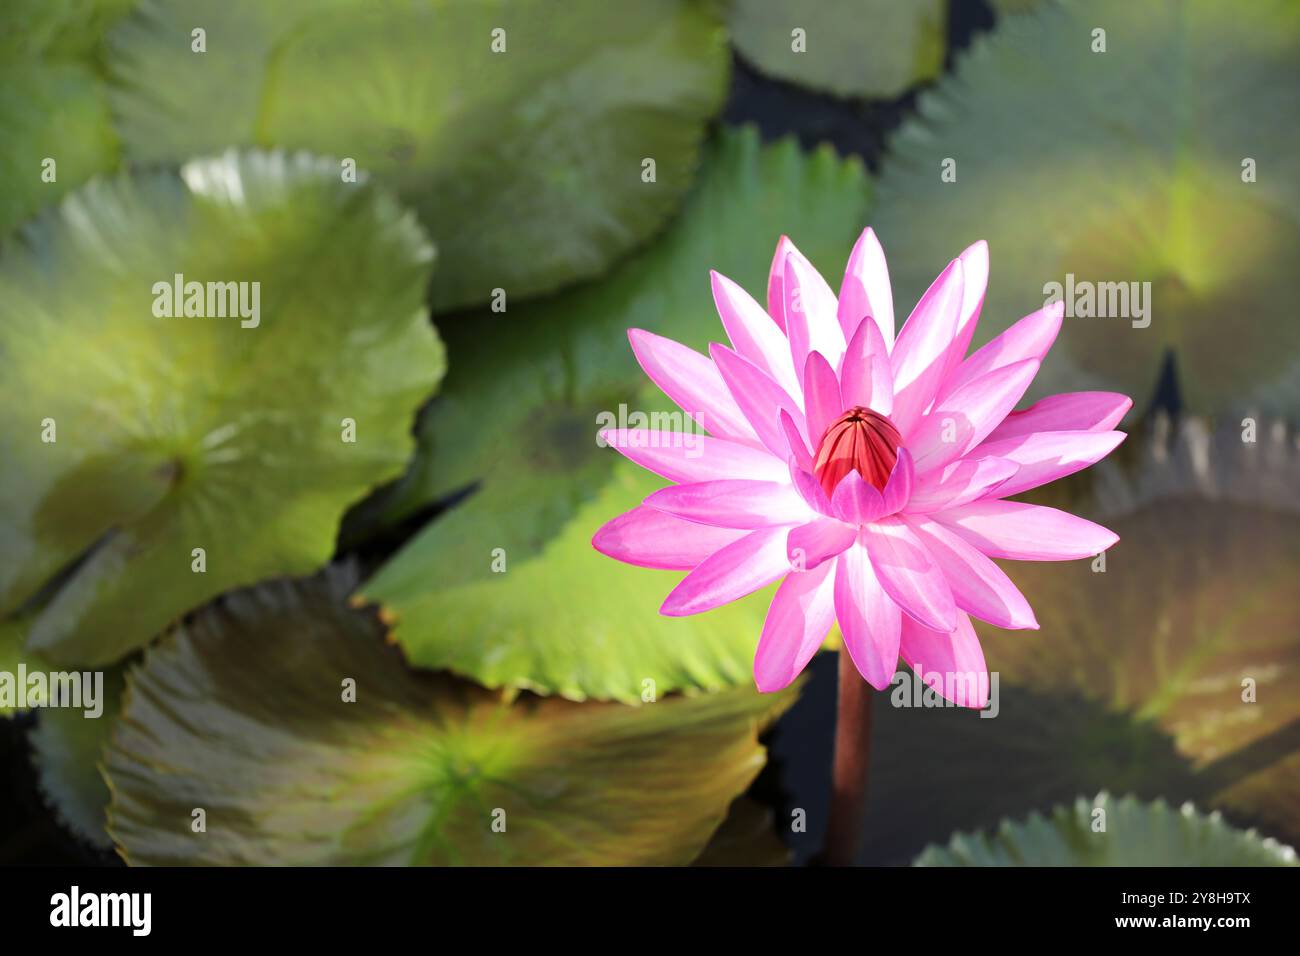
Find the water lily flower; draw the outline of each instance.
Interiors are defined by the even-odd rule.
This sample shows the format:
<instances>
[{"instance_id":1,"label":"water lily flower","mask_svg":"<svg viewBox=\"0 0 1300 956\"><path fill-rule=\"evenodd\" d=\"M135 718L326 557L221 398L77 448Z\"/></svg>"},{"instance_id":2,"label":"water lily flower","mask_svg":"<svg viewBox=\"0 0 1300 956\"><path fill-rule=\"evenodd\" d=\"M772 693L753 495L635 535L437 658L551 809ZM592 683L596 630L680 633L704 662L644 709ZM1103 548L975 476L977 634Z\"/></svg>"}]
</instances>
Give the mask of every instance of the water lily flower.
<instances>
[{"instance_id":1,"label":"water lily flower","mask_svg":"<svg viewBox=\"0 0 1300 956\"><path fill-rule=\"evenodd\" d=\"M806 258L783 236L771 266L765 310L735 282L712 273L713 297L731 346L711 344L708 357L648 331L629 330L630 343L645 373L686 412L696 416L709 435L610 429L601 436L628 458L673 483L599 529L592 545L610 557L638 566L689 571L660 608L664 615L688 615L710 610L780 580L757 645L753 676L760 691L779 691L801 672L837 621L853 665L871 687L885 689L902 659L955 705L985 707L988 683L985 660L970 617L1006 628L1037 628L1029 603L993 559L1047 561L1094 558L1118 538L1095 523L1053 508L1009 500L1012 496L1083 469L1107 455L1126 437L1114 429L1133 403L1120 393L1086 392L1056 395L1014 412L1060 329L1064 310L1059 302L1033 312L968 356L988 277L988 249L982 240L968 248L938 276L897 333L885 256L873 231L866 229L851 252L838 297Z\"/></svg>"}]
</instances>

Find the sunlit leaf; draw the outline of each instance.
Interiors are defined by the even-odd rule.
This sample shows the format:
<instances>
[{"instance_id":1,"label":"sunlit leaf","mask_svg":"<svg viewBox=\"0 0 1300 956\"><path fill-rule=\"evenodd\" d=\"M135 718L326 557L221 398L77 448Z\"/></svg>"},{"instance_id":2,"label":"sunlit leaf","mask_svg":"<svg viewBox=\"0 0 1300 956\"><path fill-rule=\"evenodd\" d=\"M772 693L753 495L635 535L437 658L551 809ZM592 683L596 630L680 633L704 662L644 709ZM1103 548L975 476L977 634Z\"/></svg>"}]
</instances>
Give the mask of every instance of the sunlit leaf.
<instances>
[{"instance_id":1,"label":"sunlit leaf","mask_svg":"<svg viewBox=\"0 0 1300 956\"><path fill-rule=\"evenodd\" d=\"M714 5L681 0L613 4L599 0L326 0L199 0L184 4L149 0L111 35L115 112L129 158L172 161L234 145L282 146L352 160L417 210L440 251L439 281L431 293L436 310L484 303L500 288L510 303L597 274L664 224L691 183L706 122L722 103L730 62ZM203 27L207 52L192 53L191 29ZM653 182L643 179L643 160L655 161Z\"/></svg>"},{"instance_id":2,"label":"sunlit leaf","mask_svg":"<svg viewBox=\"0 0 1300 956\"><path fill-rule=\"evenodd\" d=\"M160 173L93 182L36 222L0 258L0 450L6 477L0 489L0 611L38 599L27 645L56 660L90 664L112 661L152 637L180 614L224 590L277 574L310 572L330 557L341 511L376 485L397 476L410 452L412 414L443 373L443 351L421 304L433 251L411 216L368 184L341 184L331 163L302 156L233 153L185 165L180 176ZM186 283L246 283L237 313L234 287L221 287L224 303L208 289L202 308L228 317L159 317L157 284L172 285L179 274ZM344 418L355 422L355 442L345 441Z\"/></svg>"},{"instance_id":3,"label":"sunlit leaf","mask_svg":"<svg viewBox=\"0 0 1300 956\"><path fill-rule=\"evenodd\" d=\"M394 864L539 865L686 864L696 857L765 761L756 732L793 700L793 691L774 698L748 688L691 698L673 697L642 707L521 697L514 701L452 677L416 672L386 643L375 617L343 606L344 586L336 575L327 581L269 586L227 597L150 651L131 677L124 713L105 764L113 793L109 829L128 861L136 864L351 865ZM205 810L205 832L194 832L195 808Z\"/></svg>"}]
</instances>

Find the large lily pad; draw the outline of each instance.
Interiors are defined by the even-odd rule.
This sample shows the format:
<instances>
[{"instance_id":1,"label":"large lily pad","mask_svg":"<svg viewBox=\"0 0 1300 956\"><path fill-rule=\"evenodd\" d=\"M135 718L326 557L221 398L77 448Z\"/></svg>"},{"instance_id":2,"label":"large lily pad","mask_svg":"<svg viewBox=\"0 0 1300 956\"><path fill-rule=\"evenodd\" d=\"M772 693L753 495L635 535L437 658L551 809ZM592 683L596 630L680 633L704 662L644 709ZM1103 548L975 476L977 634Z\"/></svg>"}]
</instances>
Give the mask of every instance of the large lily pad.
<instances>
[{"instance_id":1,"label":"large lily pad","mask_svg":"<svg viewBox=\"0 0 1300 956\"><path fill-rule=\"evenodd\" d=\"M410 215L368 184L341 184L334 163L301 156L234 154L187 164L181 172L93 182L32 225L0 261L0 451L6 473L0 496L0 612L33 605L28 646L55 660L91 664L112 661L152 637L182 613L226 589L278 574L311 572L331 555L341 512L370 489L400 473L411 448L410 421L443 372L443 351L422 304L433 250ZM157 317L154 286L179 274L187 281L259 283L258 319L242 318ZM344 441L344 418L356 422L355 442Z\"/></svg>"},{"instance_id":2,"label":"large lily pad","mask_svg":"<svg viewBox=\"0 0 1300 956\"><path fill-rule=\"evenodd\" d=\"M501 288L510 302L597 274L664 224L691 183L706 122L722 104L730 61L713 4L666 0L622 4L582 0L557 5L543 0L299 0L197 0L183 5L149 0L111 35L115 110L128 156L140 160L176 160L234 145L286 146L354 160L417 210L441 252L440 280L431 295L436 310L484 303ZM205 28L207 53L191 53L191 29ZM655 160L654 182L643 181L644 159ZM494 30L504 30L504 52L494 52Z\"/></svg>"},{"instance_id":3,"label":"large lily pad","mask_svg":"<svg viewBox=\"0 0 1300 956\"><path fill-rule=\"evenodd\" d=\"M1075 282L1074 305L1086 309L1087 283L1150 283L1146 317L1130 301L1127 317L1086 317L1067 310L1065 327L1030 397L1061 390L1111 388L1140 398L1151 393L1166 349L1176 350L1189 409L1209 413L1240 406L1300 413L1300 326L1293 320L1291 266L1300 254L1300 127L1279 121L1300 96L1300 8L1285 0L1263 0L1246 17L1235 7L1208 0L1099 1L1044 4L977 39L951 76L918 100L919 116L899 129L883 168L874 223L888 256L896 300L918 296L954 251L981 237L989 241L992 271L976 345L1043 304L1051 283ZM1089 290L1106 301L1121 310L1120 288ZM1105 29L1106 52L1093 52L1095 29ZM944 181L942 163L955 160L956 181ZM1246 160L1253 162L1254 182L1242 181Z\"/></svg>"},{"instance_id":4,"label":"large lily pad","mask_svg":"<svg viewBox=\"0 0 1300 956\"><path fill-rule=\"evenodd\" d=\"M514 701L451 677L415 672L385 641L373 615L344 607L341 576L306 583L273 585L227 597L148 652L143 665L131 674L123 716L105 762L113 793L109 830L131 864L468 864L686 864L696 857L765 761L758 729L794 699L791 693L772 700L749 688L693 698L675 697L642 708L524 697ZM195 809L205 810L205 830L195 833ZM355 701L345 701L348 680L355 682Z\"/></svg>"},{"instance_id":5,"label":"large lily pad","mask_svg":"<svg viewBox=\"0 0 1300 956\"><path fill-rule=\"evenodd\" d=\"M1295 850L1252 832L1230 828L1218 813L1202 815L1189 803L1176 810L1163 801L1143 803L1130 796L1117 800L1103 792L1091 800L1079 797L1071 807L1057 806L1047 818L1035 812L1024 823L1004 821L994 834L955 834L946 847L930 847L914 862L920 866L1150 866L1293 866L1297 863Z\"/></svg>"},{"instance_id":6,"label":"large lily pad","mask_svg":"<svg viewBox=\"0 0 1300 956\"><path fill-rule=\"evenodd\" d=\"M892 98L917 82L935 78L941 72L946 46L947 0L823 0L810 4L793 4L785 0L734 0L729 22L733 40L741 55L765 73L813 89L847 97Z\"/></svg>"},{"instance_id":7,"label":"large lily pad","mask_svg":"<svg viewBox=\"0 0 1300 956\"><path fill-rule=\"evenodd\" d=\"M394 507L394 514L481 481L475 496L429 526L363 586L364 595L382 603L395 620L395 637L418 665L452 668L490 686L523 687L579 699L592 697L640 701L648 679L658 692L748 684L767 595L691 618L665 619L657 610L675 575L623 566L594 552L589 541L597 528L663 484L595 443L602 412L661 409L664 398L652 396L627 344L626 328L646 328L698 347L725 337L709 295L708 270L714 268L760 294L776 240L785 231L833 277L865 218L866 184L860 164L841 161L826 149L805 156L789 141L761 148L753 131L725 133L712 150L698 188L672 233L601 283L498 319L490 337L471 322L450 341L452 368L445 390L423 423L420 460Z\"/></svg>"}]
</instances>

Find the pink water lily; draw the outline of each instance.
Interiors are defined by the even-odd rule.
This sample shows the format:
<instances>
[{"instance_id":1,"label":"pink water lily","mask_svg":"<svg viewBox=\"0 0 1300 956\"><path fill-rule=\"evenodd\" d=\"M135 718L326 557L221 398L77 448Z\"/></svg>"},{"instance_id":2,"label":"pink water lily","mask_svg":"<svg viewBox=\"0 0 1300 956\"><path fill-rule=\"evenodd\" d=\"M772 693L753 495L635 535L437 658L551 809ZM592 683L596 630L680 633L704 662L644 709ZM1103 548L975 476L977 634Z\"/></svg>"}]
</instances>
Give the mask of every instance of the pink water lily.
<instances>
[{"instance_id":1,"label":"pink water lily","mask_svg":"<svg viewBox=\"0 0 1300 956\"><path fill-rule=\"evenodd\" d=\"M801 672L837 621L856 670L876 690L887 687L901 658L950 701L962 706L985 707L988 686L985 660L970 616L1007 629L1039 626L1026 599L993 559L1048 561L1095 557L1118 539L1110 530L1068 513L1007 498L1085 468L1111 452L1125 436L1114 429L1133 403L1120 393L1086 392L1056 395L1014 412L1061 327L1060 303L1032 312L968 357L988 278L988 246L979 241L953 260L926 291L896 337L892 294L881 245L867 228L849 257L838 298L806 258L784 236L778 245L768 281L766 311L735 282L713 273L713 296L731 347L713 343L708 357L644 330L630 330L631 345L645 373L686 412L699 417L709 436L624 429L602 433L626 457L674 483L599 529L592 544L604 554L637 566L690 571L663 603L663 615L688 615L710 610L780 580L757 645L753 676L760 691L781 690Z\"/></svg>"}]
</instances>

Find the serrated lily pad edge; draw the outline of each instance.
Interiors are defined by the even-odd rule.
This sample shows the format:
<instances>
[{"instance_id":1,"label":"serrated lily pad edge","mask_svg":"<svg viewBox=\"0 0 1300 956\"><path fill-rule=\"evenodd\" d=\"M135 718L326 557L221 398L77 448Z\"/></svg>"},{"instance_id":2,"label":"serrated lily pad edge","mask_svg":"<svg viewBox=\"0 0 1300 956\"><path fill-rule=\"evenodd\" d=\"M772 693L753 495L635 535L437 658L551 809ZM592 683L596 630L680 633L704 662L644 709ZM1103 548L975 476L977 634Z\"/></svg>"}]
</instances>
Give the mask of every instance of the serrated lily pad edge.
<instances>
[{"instance_id":1,"label":"serrated lily pad edge","mask_svg":"<svg viewBox=\"0 0 1300 956\"><path fill-rule=\"evenodd\" d=\"M1236 839L1256 842L1261 850L1275 857L1280 866L1298 866L1300 862L1295 849L1271 837L1262 836L1255 828L1241 830L1228 824L1219 810L1201 814L1190 800L1175 809L1162 798L1145 802L1130 794L1116 801L1104 790L1094 798L1078 797L1073 805L1057 805L1045 814L1034 810L1022 821L1003 819L994 831L957 831L945 845L932 844L924 849L911 864L916 867L971 865L974 859L962 859L970 853L963 846L972 846L981 853L994 854L999 843L1016 844L1022 833L1037 827L1063 831L1079 825L1087 827L1094 809L1108 807L1118 810L1138 809L1156 817L1178 816L1202 833L1213 831Z\"/></svg>"}]
</instances>

